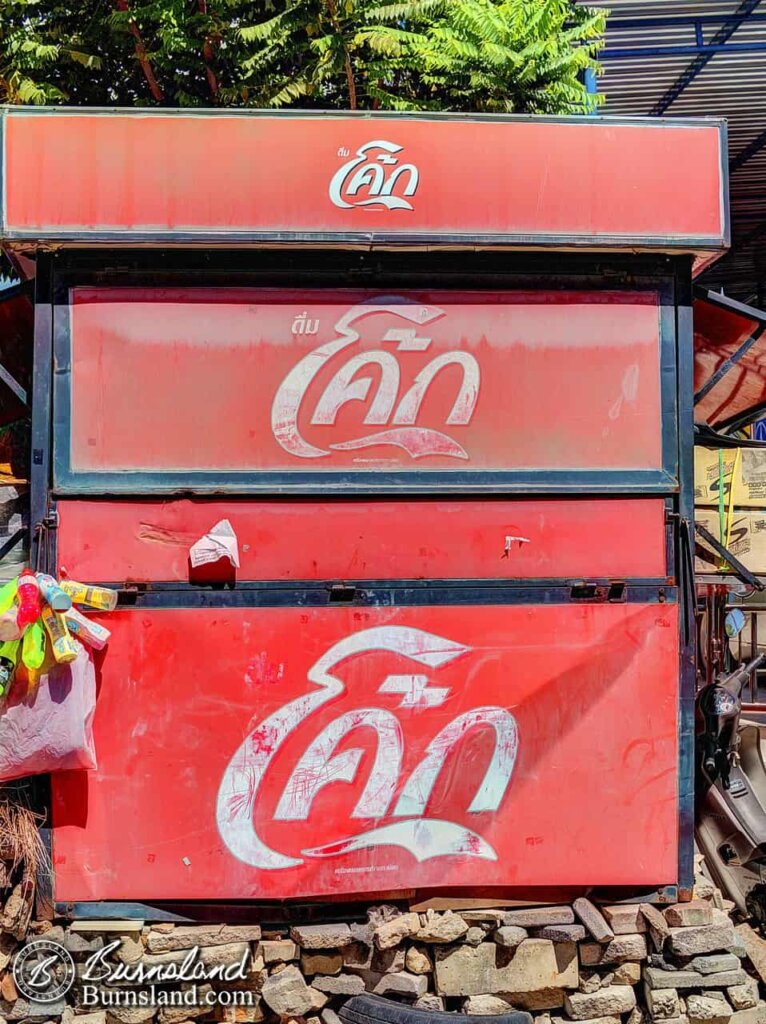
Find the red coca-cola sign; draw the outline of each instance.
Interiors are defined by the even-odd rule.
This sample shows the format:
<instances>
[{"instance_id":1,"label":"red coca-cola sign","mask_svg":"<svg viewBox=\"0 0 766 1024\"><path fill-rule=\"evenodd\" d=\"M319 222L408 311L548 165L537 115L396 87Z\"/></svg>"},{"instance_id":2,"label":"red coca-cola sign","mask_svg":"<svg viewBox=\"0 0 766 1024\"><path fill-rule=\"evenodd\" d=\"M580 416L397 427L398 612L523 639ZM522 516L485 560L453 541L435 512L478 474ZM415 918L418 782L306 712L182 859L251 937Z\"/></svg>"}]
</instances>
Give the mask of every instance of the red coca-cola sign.
<instances>
[{"instance_id":1,"label":"red coca-cola sign","mask_svg":"<svg viewBox=\"0 0 766 1024\"><path fill-rule=\"evenodd\" d=\"M662 464L659 305L655 292L435 292L279 291L216 289L76 288L71 309L71 468L74 473L130 470L312 473L349 470L368 475L380 470L428 472L599 469L658 469Z\"/></svg>"},{"instance_id":2,"label":"red coca-cola sign","mask_svg":"<svg viewBox=\"0 0 766 1024\"><path fill-rule=\"evenodd\" d=\"M110 615L110 649L103 660L96 729L99 767L84 781L67 772L54 779L56 896L60 899L209 897L212 878L217 898L282 897L382 891L420 887L663 884L676 878L677 606L636 603L579 606L568 604L291 608L125 609ZM596 792L610 814L592 816L587 801ZM113 825L129 819L131 843Z\"/></svg>"}]
</instances>

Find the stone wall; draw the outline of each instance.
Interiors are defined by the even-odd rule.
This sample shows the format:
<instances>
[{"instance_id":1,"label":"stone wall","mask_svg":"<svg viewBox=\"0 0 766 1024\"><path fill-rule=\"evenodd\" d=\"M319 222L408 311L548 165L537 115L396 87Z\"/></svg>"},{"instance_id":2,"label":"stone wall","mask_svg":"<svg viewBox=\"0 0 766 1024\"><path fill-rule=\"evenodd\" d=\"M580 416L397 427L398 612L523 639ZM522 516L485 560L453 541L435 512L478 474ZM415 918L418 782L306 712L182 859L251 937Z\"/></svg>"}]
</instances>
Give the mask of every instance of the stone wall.
<instances>
[{"instance_id":1,"label":"stone wall","mask_svg":"<svg viewBox=\"0 0 766 1024\"><path fill-rule=\"evenodd\" d=\"M727 1024L766 1024L761 986L766 966L766 943L746 924L736 924L730 916L731 907L705 878L699 877L693 902L666 907L636 904L597 907L584 898L567 905L490 910L407 912L384 906L370 907L366 921L270 928L253 925L181 925L134 922L29 923L29 903L18 887L6 902L0 941L0 1016L12 1022L34 1017L70 1024L76 1014L78 1024L180 1024L185 1020L314 1024L339 1024L337 1012L348 997L364 992L377 993L426 1009L497 1015L511 1008L530 1010L537 1024L565 1021L605 1024ZM119 937L120 945L109 957L124 965L181 963L195 945L206 966L247 963L246 975L234 984L253 993L253 1006L111 1007L90 1011L82 1004L77 984L64 1000L46 1004L31 1003L16 991L11 968L13 955L26 942L42 936L63 943L79 966Z\"/></svg>"}]
</instances>

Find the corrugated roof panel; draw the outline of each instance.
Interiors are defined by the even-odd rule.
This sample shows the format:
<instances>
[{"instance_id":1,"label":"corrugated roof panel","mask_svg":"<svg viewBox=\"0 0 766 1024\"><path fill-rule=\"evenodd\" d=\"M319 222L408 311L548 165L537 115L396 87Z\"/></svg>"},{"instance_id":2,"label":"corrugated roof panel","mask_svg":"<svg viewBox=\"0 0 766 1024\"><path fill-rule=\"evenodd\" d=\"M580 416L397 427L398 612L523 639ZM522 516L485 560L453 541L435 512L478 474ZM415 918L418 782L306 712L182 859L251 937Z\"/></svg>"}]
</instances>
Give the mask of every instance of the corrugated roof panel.
<instances>
[{"instance_id":1,"label":"corrugated roof panel","mask_svg":"<svg viewBox=\"0 0 766 1024\"><path fill-rule=\"evenodd\" d=\"M597 86L606 96L604 114L647 115L660 106L665 117L722 116L728 119L730 157L738 162L731 174L731 203L734 249L705 274L709 287L725 286L727 292L745 301L766 300L766 2L754 6L749 19L731 20L742 11L742 0L700 0L670 3L665 0L596 0L588 6L605 7L611 12L607 22L603 73ZM723 47L714 51L704 49L714 43ZM672 52L679 47L689 52Z\"/></svg>"}]
</instances>

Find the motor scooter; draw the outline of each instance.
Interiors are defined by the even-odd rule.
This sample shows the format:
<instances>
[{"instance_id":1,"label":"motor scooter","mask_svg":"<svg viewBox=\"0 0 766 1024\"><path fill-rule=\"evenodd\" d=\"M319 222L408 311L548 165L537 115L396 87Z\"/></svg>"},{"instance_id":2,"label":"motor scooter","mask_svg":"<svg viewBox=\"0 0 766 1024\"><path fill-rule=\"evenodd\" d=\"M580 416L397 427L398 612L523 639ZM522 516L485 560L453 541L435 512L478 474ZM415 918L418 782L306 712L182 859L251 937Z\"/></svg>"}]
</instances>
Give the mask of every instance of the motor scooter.
<instances>
[{"instance_id":1,"label":"motor scooter","mask_svg":"<svg viewBox=\"0 0 766 1024\"><path fill-rule=\"evenodd\" d=\"M741 693L744 683L766 660L766 652L729 672L719 672L714 679L699 690L697 697L697 732L696 839L712 879L743 915L752 916L761 927L766 926L766 765L761 744L761 724L741 717Z\"/></svg>"}]
</instances>

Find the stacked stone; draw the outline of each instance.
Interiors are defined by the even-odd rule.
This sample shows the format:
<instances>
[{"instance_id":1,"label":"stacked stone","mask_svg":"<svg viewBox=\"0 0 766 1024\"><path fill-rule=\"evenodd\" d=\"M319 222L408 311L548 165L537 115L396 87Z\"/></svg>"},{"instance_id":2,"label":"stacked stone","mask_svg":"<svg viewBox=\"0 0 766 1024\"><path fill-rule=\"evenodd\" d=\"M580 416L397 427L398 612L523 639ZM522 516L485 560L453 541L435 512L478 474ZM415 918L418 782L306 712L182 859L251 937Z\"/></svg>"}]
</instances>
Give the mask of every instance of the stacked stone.
<instances>
[{"instance_id":1,"label":"stacked stone","mask_svg":"<svg viewBox=\"0 0 766 1024\"><path fill-rule=\"evenodd\" d=\"M753 971L766 977L766 943L746 925L734 927L719 893L708 883L701 882L694 901L662 909L648 904L626 904L598 908L585 898L557 906L415 913L384 906L371 908L365 921L305 925L263 930L257 925L182 925L129 922L29 923L29 904L18 892L8 900L0 921L0 1024L38 1016L65 1024L180 1024L193 1020L243 1024L339 1024L338 1012L347 998L367 992L399 1000L421 1009L492 1015L519 1008L531 1012L539 1024L766 1024L766 1012ZM200 947L200 959L206 966L247 964L246 977L231 984L212 982L212 988L250 990L251 1006L113 1007L86 1014L77 985L61 1003L33 1005L16 993L9 963L20 945L43 934L67 947L78 965L118 937L121 943L111 956L123 964L150 966L182 962L192 947Z\"/></svg>"},{"instance_id":2,"label":"stacked stone","mask_svg":"<svg viewBox=\"0 0 766 1024\"><path fill-rule=\"evenodd\" d=\"M741 932L735 930L727 912L709 902L698 899L692 902L670 907L662 913L650 905L642 908L653 950L643 971L645 1003L651 1020L665 1024L764 1024L766 1020L766 1003L760 1000L758 982L742 967L748 951Z\"/></svg>"}]
</instances>

